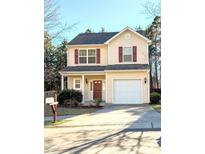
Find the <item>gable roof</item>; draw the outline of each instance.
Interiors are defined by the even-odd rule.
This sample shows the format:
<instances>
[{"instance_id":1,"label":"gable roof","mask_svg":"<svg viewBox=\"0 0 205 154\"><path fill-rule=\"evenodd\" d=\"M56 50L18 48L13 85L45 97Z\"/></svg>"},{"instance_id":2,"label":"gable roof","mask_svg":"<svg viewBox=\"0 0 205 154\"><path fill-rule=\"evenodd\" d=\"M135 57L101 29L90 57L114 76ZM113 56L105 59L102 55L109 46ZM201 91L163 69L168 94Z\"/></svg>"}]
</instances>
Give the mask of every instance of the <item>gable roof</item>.
<instances>
[{"instance_id":1,"label":"gable roof","mask_svg":"<svg viewBox=\"0 0 205 154\"><path fill-rule=\"evenodd\" d=\"M73 45L88 44L102 44L111 38L119 32L104 32L102 33L82 33L78 35L72 40L67 44L69 45Z\"/></svg>"},{"instance_id":2,"label":"gable roof","mask_svg":"<svg viewBox=\"0 0 205 154\"><path fill-rule=\"evenodd\" d=\"M137 32L133 29L129 27L127 27L125 28L111 38L104 43L105 44L107 44L115 38L125 31L128 30L132 32L143 39L149 43L152 41L150 40L141 34L142 33L141 29L139 32Z\"/></svg>"},{"instance_id":3,"label":"gable roof","mask_svg":"<svg viewBox=\"0 0 205 154\"><path fill-rule=\"evenodd\" d=\"M150 40L149 39L145 37L145 31L139 30L141 31L137 31L137 32L129 27L127 27L122 30L123 31L117 32L111 32L95 33L81 33L78 35L72 40L67 44L70 45L83 45L104 44L108 44L111 40L115 38L119 35L126 30L129 30L133 32L137 35L144 39L148 42L150 42Z\"/></svg>"}]
</instances>

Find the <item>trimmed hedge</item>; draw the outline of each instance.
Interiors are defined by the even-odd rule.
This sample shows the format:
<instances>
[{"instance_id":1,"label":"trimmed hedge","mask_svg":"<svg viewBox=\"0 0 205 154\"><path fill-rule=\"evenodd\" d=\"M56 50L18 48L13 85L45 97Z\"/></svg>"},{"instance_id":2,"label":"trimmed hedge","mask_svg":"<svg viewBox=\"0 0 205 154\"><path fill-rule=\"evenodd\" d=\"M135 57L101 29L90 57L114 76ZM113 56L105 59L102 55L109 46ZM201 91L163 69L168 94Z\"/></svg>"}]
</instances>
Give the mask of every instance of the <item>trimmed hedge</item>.
<instances>
[{"instance_id":1,"label":"trimmed hedge","mask_svg":"<svg viewBox=\"0 0 205 154\"><path fill-rule=\"evenodd\" d=\"M81 91L76 90L72 89L68 89L61 91L58 96L57 99L57 100L59 103L59 104L63 105L78 106L78 104L82 102L83 95L82 95Z\"/></svg>"},{"instance_id":2,"label":"trimmed hedge","mask_svg":"<svg viewBox=\"0 0 205 154\"><path fill-rule=\"evenodd\" d=\"M159 103L161 99L161 97L160 93L154 92L153 91L150 95L150 99L151 103Z\"/></svg>"}]
</instances>

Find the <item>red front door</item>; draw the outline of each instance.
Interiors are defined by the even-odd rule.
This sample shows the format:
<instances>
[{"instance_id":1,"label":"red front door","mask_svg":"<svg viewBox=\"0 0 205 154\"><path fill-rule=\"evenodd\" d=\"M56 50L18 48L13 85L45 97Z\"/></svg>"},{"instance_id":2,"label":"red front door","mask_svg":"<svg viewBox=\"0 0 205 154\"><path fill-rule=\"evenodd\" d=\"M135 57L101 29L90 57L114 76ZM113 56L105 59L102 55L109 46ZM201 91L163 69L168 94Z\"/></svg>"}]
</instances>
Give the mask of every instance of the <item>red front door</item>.
<instances>
[{"instance_id":1,"label":"red front door","mask_svg":"<svg viewBox=\"0 0 205 154\"><path fill-rule=\"evenodd\" d=\"M93 99L102 99L102 81L100 80L94 80L93 83Z\"/></svg>"}]
</instances>

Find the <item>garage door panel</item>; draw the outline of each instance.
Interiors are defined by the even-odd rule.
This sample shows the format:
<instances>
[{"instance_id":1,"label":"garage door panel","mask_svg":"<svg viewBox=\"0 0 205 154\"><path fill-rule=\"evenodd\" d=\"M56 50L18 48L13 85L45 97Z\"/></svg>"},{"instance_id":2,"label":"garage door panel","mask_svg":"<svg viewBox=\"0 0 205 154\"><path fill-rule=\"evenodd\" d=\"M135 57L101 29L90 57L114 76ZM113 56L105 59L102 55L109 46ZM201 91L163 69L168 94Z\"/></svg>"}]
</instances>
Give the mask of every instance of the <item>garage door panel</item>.
<instances>
[{"instance_id":1,"label":"garage door panel","mask_svg":"<svg viewBox=\"0 0 205 154\"><path fill-rule=\"evenodd\" d=\"M113 99L113 103L116 104L138 104L142 103L141 99L141 80L124 80L120 79L118 80L114 80L113 89L114 87Z\"/></svg>"}]
</instances>

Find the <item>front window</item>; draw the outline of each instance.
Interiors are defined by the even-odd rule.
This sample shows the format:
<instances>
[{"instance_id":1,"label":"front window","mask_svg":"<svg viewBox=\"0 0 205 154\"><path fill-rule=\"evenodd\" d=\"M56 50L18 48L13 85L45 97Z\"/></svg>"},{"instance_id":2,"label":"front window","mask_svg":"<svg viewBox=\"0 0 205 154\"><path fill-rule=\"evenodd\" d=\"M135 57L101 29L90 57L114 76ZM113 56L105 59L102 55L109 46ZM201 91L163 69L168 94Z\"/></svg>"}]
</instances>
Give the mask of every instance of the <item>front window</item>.
<instances>
[{"instance_id":1,"label":"front window","mask_svg":"<svg viewBox=\"0 0 205 154\"><path fill-rule=\"evenodd\" d=\"M82 64L88 64L86 63L91 64L96 63L96 51L97 50L93 49L84 50L86 49L82 50L79 50L79 63Z\"/></svg>"},{"instance_id":2,"label":"front window","mask_svg":"<svg viewBox=\"0 0 205 154\"><path fill-rule=\"evenodd\" d=\"M74 89L80 89L81 88L81 84L79 83L81 83L80 80L81 79L75 79L74 85Z\"/></svg>"},{"instance_id":3,"label":"front window","mask_svg":"<svg viewBox=\"0 0 205 154\"><path fill-rule=\"evenodd\" d=\"M88 49L88 63L96 63L96 50L94 49Z\"/></svg>"},{"instance_id":4,"label":"front window","mask_svg":"<svg viewBox=\"0 0 205 154\"><path fill-rule=\"evenodd\" d=\"M123 50L123 61L126 62L131 62L132 60L132 48L130 47L124 47Z\"/></svg>"},{"instance_id":5,"label":"front window","mask_svg":"<svg viewBox=\"0 0 205 154\"><path fill-rule=\"evenodd\" d=\"M85 50L79 50L79 62L80 64L84 64L87 63L87 51Z\"/></svg>"}]
</instances>

